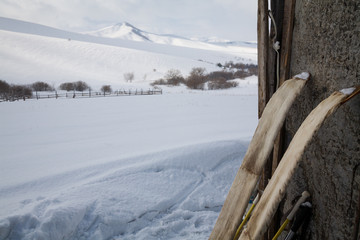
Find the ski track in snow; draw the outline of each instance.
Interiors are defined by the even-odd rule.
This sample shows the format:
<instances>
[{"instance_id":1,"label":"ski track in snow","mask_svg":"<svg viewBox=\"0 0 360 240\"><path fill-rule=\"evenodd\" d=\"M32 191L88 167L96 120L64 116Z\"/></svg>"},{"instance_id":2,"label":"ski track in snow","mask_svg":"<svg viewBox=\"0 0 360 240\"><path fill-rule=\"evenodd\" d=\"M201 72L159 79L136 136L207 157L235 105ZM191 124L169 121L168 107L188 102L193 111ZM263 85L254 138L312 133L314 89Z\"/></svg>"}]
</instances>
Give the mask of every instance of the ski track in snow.
<instances>
[{"instance_id":1,"label":"ski track in snow","mask_svg":"<svg viewBox=\"0 0 360 240\"><path fill-rule=\"evenodd\" d=\"M246 149L246 144L238 141L227 141L188 147L132 158L130 166L122 167L121 161L117 161L100 166L95 166L41 179L17 186L0 189L0 195L4 198L15 202L19 195L28 197L17 203L19 212L30 212L26 214L13 214L1 221L0 234L5 240L8 235L12 239L107 239L111 237L118 239L145 239L193 238L195 233L205 238L211 228L211 221L215 220L223 200L228 189L223 188L224 180L229 187L237 169L230 167L239 165ZM204 170L201 162L208 158L209 164ZM213 202L214 196L219 198ZM166 184L162 187L159 183ZM192 158L193 162L187 159Z\"/></svg>"}]
</instances>

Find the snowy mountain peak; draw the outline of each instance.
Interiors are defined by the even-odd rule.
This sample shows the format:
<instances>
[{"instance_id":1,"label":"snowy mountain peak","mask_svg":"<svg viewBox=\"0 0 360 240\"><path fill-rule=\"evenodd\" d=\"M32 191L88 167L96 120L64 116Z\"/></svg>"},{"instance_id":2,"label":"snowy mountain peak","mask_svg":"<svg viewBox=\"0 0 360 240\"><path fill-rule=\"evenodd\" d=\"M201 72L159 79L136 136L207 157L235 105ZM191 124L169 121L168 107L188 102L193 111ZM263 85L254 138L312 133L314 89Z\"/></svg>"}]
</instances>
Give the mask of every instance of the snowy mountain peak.
<instances>
[{"instance_id":1,"label":"snowy mountain peak","mask_svg":"<svg viewBox=\"0 0 360 240\"><path fill-rule=\"evenodd\" d=\"M234 41L222 39L217 37L203 38L187 38L169 34L158 34L145 31L138 28L127 22L122 22L111 26L103 28L99 30L84 33L91 35L104 38L120 39L136 41L141 42L151 42L159 44L163 44L179 46L184 46L194 48L207 49L221 46L222 47L247 47L256 48L257 44L256 42L252 42Z\"/></svg>"},{"instance_id":2,"label":"snowy mountain peak","mask_svg":"<svg viewBox=\"0 0 360 240\"><path fill-rule=\"evenodd\" d=\"M86 33L88 34L100 37L113 38L117 38L136 41L149 41L148 37L147 37L143 31L135 27L129 23L127 22L121 22L123 23L119 23L112 26L106 27L96 31Z\"/></svg>"},{"instance_id":3,"label":"snowy mountain peak","mask_svg":"<svg viewBox=\"0 0 360 240\"><path fill-rule=\"evenodd\" d=\"M124 32L132 32L141 33L142 31L134 26L127 22L120 22L122 23L118 23L112 26L107 27L99 30L96 32L100 32L105 29L111 30L110 29L115 32L121 31Z\"/></svg>"}]
</instances>

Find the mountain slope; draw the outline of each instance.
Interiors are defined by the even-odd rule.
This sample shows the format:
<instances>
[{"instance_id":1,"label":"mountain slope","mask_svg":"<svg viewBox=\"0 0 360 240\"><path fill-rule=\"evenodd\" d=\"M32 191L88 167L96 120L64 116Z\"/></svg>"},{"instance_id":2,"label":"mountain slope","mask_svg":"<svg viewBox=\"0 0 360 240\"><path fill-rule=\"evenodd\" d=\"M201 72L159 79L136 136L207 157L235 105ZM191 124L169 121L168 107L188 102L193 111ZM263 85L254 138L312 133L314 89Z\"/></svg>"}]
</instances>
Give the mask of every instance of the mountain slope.
<instances>
[{"instance_id":1,"label":"mountain slope","mask_svg":"<svg viewBox=\"0 0 360 240\"><path fill-rule=\"evenodd\" d=\"M131 72L135 74L135 83L149 83L162 77L170 69L179 69L185 76L194 67L203 67L209 71L220 70L215 64L229 61L256 62L256 48L241 48L234 52L231 48L210 45L205 49L192 48L189 42L182 47L145 41L141 42L122 39L107 38L68 32L40 25L7 18L0 18L0 35L2 43L0 47L0 79L13 83L31 83L37 81L42 81L50 83L57 87L61 82L72 81L86 81L95 88L105 84L113 84L119 87L124 85L123 73Z\"/></svg>"}]
</instances>

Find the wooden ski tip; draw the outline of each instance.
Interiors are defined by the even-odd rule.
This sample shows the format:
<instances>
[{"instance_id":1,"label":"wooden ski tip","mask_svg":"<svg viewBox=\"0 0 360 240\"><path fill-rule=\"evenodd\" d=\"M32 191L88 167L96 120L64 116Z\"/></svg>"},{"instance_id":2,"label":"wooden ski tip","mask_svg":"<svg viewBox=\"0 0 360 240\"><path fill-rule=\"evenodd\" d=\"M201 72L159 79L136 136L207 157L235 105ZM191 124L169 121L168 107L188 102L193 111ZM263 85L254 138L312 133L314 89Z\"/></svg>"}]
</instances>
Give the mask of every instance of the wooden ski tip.
<instances>
[{"instance_id":1,"label":"wooden ski tip","mask_svg":"<svg viewBox=\"0 0 360 240\"><path fill-rule=\"evenodd\" d=\"M342 104L343 104L348 101L355 96L360 93L360 86L355 86L357 87L348 88L340 90L339 92L347 96L348 97L344 99L341 103Z\"/></svg>"},{"instance_id":2,"label":"wooden ski tip","mask_svg":"<svg viewBox=\"0 0 360 240\"><path fill-rule=\"evenodd\" d=\"M303 72L299 74L298 74L293 77L293 79L298 79L307 80L305 81L309 80L311 75L309 75L311 74L307 72Z\"/></svg>"},{"instance_id":3,"label":"wooden ski tip","mask_svg":"<svg viewBox=\"0 0 360 240\"><path fill-rule=\"evenodd\" d=\"M310 197L310 193L308 191L304 191L302 194L302 196L306 198Z\"/></svg>"},{"instance_id":4,"label":"wooden ski tip","mask_svg":"<svg viewBox=\"0 0 360 240\"><path fill-rule=\"evenodd\" d=\"M290 221L293 220L294 217L301 204L305 202L306 200L306 199L310 197L310 193L308 191L304 191L299 199L296 203L292 210L287 217Z\"/></svg>"}]
</instances>

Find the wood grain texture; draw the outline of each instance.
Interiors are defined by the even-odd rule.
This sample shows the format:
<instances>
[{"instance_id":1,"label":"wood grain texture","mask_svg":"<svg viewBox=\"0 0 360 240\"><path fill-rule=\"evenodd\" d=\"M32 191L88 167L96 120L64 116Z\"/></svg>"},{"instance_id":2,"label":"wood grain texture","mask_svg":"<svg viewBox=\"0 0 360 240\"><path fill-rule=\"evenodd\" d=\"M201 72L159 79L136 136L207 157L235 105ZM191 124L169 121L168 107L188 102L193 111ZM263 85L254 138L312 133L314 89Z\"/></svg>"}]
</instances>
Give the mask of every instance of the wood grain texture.
<instances>
[{"instance_id":1,"label":"wood grain texture","mask_svg":"<svg viewBox=\"0 0 360 240\"><path fill-rule=\"evenodd\" d=\"M251 195L261 174L266 161L272 149L276 137L284 121L286 115L293 102L300 93L308 79L302 79L294 78L285 82L272 97L266 106L260 119L256 130L240 167L226 199L216 223L209 239L232 240L235 235L237 228L240 224Z\"/></svg>"},{"instance_id":2,"label":"wood grain texture","mask_svg":"<svg viewBox=\"0 0 360 240\"><path fill-rule=\"evenodd\" d=\"M240 236L239 240L253 240L260 239L266 231L279 204L285 193L287 185L294 172L296 167L301 159L303 153L306 147L314 135L318 131L322 124L343 102L349 96L340 92L335 92L319 104L308 116L301 125L290 144L274 174L264 192L254 211L252 216L248 223L247 227Z\"/></svg>"}]
</instances>

